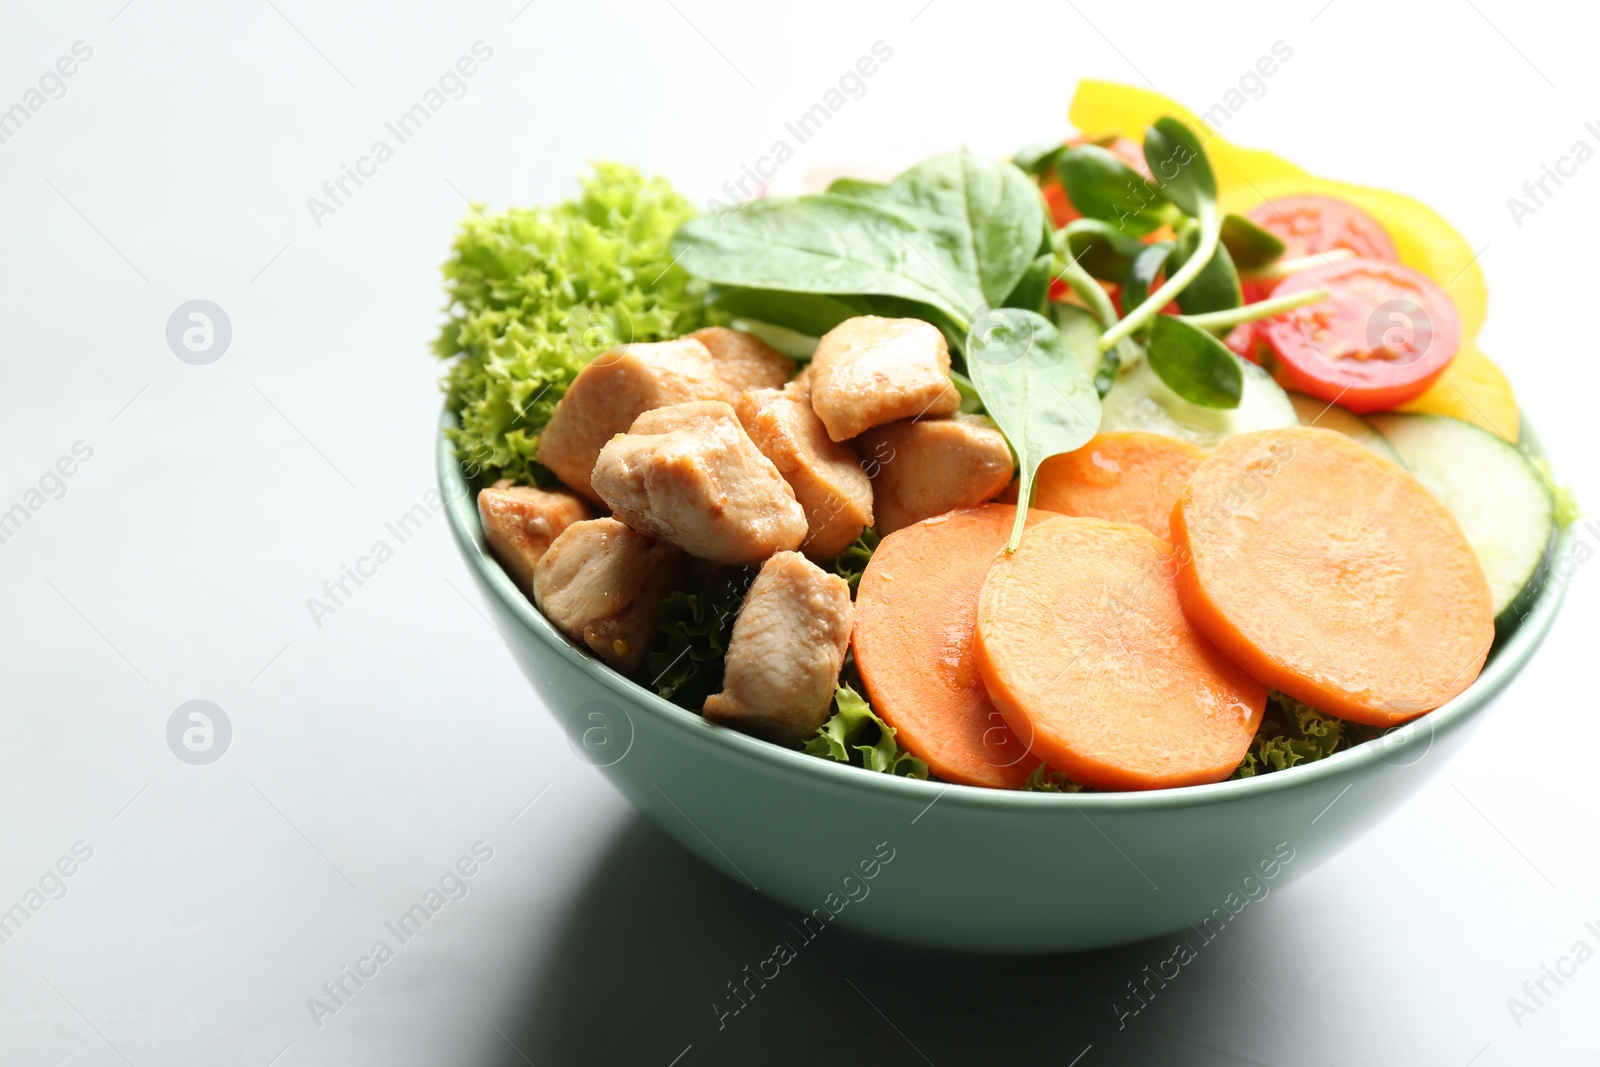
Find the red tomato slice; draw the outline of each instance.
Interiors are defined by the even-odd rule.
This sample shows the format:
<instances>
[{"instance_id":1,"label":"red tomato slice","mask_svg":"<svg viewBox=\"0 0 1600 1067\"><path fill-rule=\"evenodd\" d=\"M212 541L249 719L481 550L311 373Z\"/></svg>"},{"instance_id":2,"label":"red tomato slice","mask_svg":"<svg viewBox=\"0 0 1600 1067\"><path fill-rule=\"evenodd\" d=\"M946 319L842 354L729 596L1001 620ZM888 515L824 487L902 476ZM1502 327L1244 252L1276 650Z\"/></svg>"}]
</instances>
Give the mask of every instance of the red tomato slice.
<instances>
[{"instance_id":1,"label":"red tomato slice","mask_svg":"<svg viewBox=\"0 0 1600 1067\"><path fill-rule=\"evenodd\" d=\"M1246 213L1250 220L1280 238L1286 246L1283 258L1294 259L1336 249L1347 249L1362 258L1396 261L1400 258L1390 236L1375 219L1354 205L1330 196L1307 194L1266 201ZM1257 302L1274 293L1279 282L1246 279L1243 283L1245 303Z\"/></svg>"},{"instance_id":2,"label":"red tomato slice","mask_svg":"<svg viewBox=\"0 0 1600 1067\"><path fill-rule=\"evenodd\" d=\"M1336 402L1357 413L1391 409L1423 393L1440 377L1460 346L1460 326L1456 306L1446 293L1428 277L1399 263L1373 259L1354 259L1318 266L1291 276L1278 286L1275 296L1324 287L1331 292L1327 299L1259 322L1256 337L1267 345L1275 379L1286 388Z\"/></svg>"},{"instance_id":3,"label":"red tomato slice","mask_svg":"<svg viewBox=\"0 0 1600 1067\"><path fill-rule=\"evenodd\" d=\"M1287 246L1283 257L1293 259L1337 249L1347 249L1360 258L1397 261L1399 257L1393 241L1377 220L1352 204L1324 195L1298 195L1268 201L1247 212L1248 219L1281 239Z\"/></svg>"},{"instance_id":4,"label":"red tomato slice","mask_svg":"<svg viewBox=\"0 0 1600 1067\"><path fill-rule=\"evenodd\" d=\"M1252 362L1260 362L1257 352L1256 323L1243 323L1232 328L1223 339L1224 344L1237 355Z\"/></svg>"},{"instance_id":5,"label":"red tomato slice","mask_svg":"<svg viewBox=\"0 0 1600 1067\"><path fill-rule=\"evenodd\" d=\"M1060 184L1053 180L1041 187L1055 227L1059 229L1081 216L1073 205Z\"/></svg>"}]
</instances>

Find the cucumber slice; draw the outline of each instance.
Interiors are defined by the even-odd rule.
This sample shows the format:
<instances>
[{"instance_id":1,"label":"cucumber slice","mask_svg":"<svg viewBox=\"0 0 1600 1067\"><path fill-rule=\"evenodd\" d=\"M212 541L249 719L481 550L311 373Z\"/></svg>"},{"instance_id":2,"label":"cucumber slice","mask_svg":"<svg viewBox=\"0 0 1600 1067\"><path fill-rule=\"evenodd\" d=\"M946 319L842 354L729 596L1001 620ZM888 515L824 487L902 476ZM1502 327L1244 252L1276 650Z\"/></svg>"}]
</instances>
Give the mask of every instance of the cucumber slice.
<instances>
[{"instance_id":1,"label":"cucumber slice","mask_svg":"<svg viewBox=\"0 0 1600 1067\"><path fill-rule=\"evenodd\" d=\"M1240 405L1233 409L1209 408L1189 402L1170 389L1143 359L1133 367L1124 369L1102 403L1102 430L1138 430L1174 435L1206 448L1213 448L1222 438L1234 433L1299 425L1299 420L1288 396L1262 368L1240 359L1244 380Z\"/></svg>"},{"instance_id":2,"label":"cucumber slice","mask_svg":"<svg viewBox=\"0 0 1600 1067\"><path fill-rule=\"evenodd\" d=\"M1313 425L1342 433L1381 455L1403 465L1404 461L1394 447L1370 422L1344 408L1301 393L1290 392L1288 395L1302 425Z\"/></svg>"},{"instance_id":3,"label":"cucumber slice","mask_svg":"<svg viewBox=\"0 0 1600 1067\"><path fill-rule=\"evenodd\" d=\"M1498 618L1534 580L1555 532L1555 498L1543 476L1517 447L1497 435L1466 422L1441 415L1389 413L1371 416L1369 420L1388 440L1408 467L1456 516L1486 571Z\"/></svg>"}]
</instances>

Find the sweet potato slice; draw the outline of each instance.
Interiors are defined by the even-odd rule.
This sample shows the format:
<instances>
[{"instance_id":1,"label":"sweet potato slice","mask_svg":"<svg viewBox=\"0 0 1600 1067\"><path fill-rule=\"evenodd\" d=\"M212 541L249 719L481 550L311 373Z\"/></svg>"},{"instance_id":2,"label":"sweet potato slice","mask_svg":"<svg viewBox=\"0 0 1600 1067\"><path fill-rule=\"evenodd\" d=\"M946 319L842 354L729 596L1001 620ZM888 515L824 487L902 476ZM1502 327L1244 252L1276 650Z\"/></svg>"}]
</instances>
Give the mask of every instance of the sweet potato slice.
<instances>
[{"instance_id":1,"label":"sweet potato slice","mask_svg":"<svg viewBox=\"0 0 1600 1067\"><path fill-rule=\"evenodd\" d=\"M1100 433L1076 451L1053 456L1043 461L1036 476L1033 507L1062 514L1091 517L1140 526L1170 542L1170 516L1181 490L1207 453L1196 444L1169 435L1140 431L1111 431ZM1015 485L1001 498L1015 501Z\"/></svg>"},{"instance_id":2,"label":"sweet potato slice","mask_svg":"<svg viewBox=\"0 0 1600 1067\"><path fill-rule=\"evenodd\" d=\"M1056 516L1027 529L1016 552L997 558L984 583L977 615L976 663L990 697L1014 732L1053 768L1082 784L1109 790L1155 789L1217 782L1229 776L1242 760L1264 713L1267 688L1222 656L1184 616L1174 587L1172 547L1144 528L1092 518Z\"/></svg>"},{"instance_id":3,"label":"sweet potato slice","mask_svg":"<svg viewBox=\"0 0 1600 1067\"><path fill-rule=\"evenodd\" d=\"M883 538L861 578L855 603L856 621L853 639L856 663L876 712L897 731L896 740L945 781L1000 788L1019 788L1041 759L1030 757L989 700L972 656L973 633L980 590L991 563L1005 545L1016 512L1012 506L990 505L954 512L910 525ZM1031 513L1030 523L1050 517L1042 512Z\"/></svg>"},{"instance_id":4,"label":"sweet potato slice","mask_svg":"<svg viewBox=\"0 0 1600 1067\"><path fill-rule=\"evenodd\" d=\"M1326 713L1367 725L1387 726L1407 721L1450 700L1477 678L1494 637L1492 596L1479 561L1455 517L1408 471L1336 431L1294 426L1227 437L1195 472L1173 512L1172 527L1179 569L1177 586L1186 614L1222 651L1260 680Z\"/></svg>"}]
</instances>

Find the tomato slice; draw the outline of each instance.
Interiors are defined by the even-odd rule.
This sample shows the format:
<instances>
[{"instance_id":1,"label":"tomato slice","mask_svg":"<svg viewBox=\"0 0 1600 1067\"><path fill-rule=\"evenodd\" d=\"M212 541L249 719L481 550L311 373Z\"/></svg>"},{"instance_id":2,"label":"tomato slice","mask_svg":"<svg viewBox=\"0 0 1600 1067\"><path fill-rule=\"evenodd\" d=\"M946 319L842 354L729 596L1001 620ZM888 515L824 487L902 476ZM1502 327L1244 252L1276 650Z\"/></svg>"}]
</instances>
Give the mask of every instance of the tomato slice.
<instances>
[{"instance_id":1,"label":"tomato slice","mask_svg":"<svg viewBox=\"0 0 1600 1067\"><path fill-rule=\"evenodd\" d=\"M1400 258L1392 239L1377 220L1352 204L1327 195L1306 194L1284 197L1264 202L1246 213L1250 220L1278 237L1286 245L1283 259L1295 259L1337 249L1347 249L1362 258L1396 261ZM1264 299L1275 292L1278 282L1246 279L1243 284L1245 303L1251 303Z\"/></svg>"},{"instance_id":2,"label":"tomato slice","mask_svg":"<svg viewBox=\"0 0 1600 1067\"><path fill-rule=\"evenodd\" d=\"M1266 345L1275 379L1286 388L1336 402L1357 413L1391 409L1420 395L1440 377L1461 346L1460 324L1455 304L1437 284L1420 272L1398 263L1374 259L1355 259L1321 265L1293 275L1278 286L1276 296L1325 287L1331 292L1327 299L1259 322L1256 337Z\"/></svg>"},{"instance_id":3,"label":"tomato slice","mask_svg":"<svg viewBox=\"0 0 1600 1067\"><path fill-rule=\"evenodd\" d=\"M1042 189L1055 228L1059 229L1081 216L1068 198L1062 186L1052 178Z\"/></svg>"},{"instance_id":4,"label":"tomato slice","mask_svg":"<svg viewBox=\"0 0 1600 1067\"><path fill-rule=\"evenodd\" d=\"M1353 205L1330 196L1309 194L1281 198L1264 202L1248 212L1248 219L1282 239L1286 246L1285 258L1297 258L1337 249L1347 249L1360 258L1395 261L1400 259L1392 239L1376 219Z\"/></svg>"},{"instance_id":5,"label":"tomato slice","mask_svg":"<svg viewBox=\"0 0 1600 1067\"><path fill-rule=\"evenodd\" d=\"M1223 342L1229 349L1242 358L1254 362L1260 362L1257 352L1257 332L1255 323L1243 323L1232 328L1228 334L1224 336Z\"/></svg>"}]
</instances>

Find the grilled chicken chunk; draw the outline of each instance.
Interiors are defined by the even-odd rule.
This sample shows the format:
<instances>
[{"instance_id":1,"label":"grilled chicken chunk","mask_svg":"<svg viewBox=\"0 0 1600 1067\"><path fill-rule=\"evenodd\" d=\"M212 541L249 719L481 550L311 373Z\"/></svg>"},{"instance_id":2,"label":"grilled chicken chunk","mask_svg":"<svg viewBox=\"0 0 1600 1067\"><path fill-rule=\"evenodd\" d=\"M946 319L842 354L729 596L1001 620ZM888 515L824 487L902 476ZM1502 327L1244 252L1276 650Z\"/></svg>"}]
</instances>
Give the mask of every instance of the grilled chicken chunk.
<instances>
[{"instance_id":1,"label":"grilled chicken chunk","mask_svg":"<svg viewBox=\"0 0 1600 1067\"><path fill-rule=\"evenodd\" d=\"M847 581L825 572L797 552L781 552L771 557L762 567L745 598L735 622L725 662L724 690L707 698L702 711L708 720L792 747L800 745L825 723L853 627L853 610Z\"/></svg>"},{"instance_id":2,"label":"grilled chicken chunk","mask_svg":"<svg viewBox=\"0 0 1600 1067\"><path fill-rule=\"evenodd\" d=\"M593 474L593 487L620 520L640 533L674 544L695 556L720 563L758 564L776 552L797 547L807 535L806 516L788 483L745 433L730 405L718 399L663 407L639 415L627 432L614 437L601 452Z\"/></svg>"},{"instance_id":3,"label":"grilled chicken chunk","mask_svg":"<svg viewBox=\"0 0 1600 1067\"><path fill-rule=\"evenodd\" d=\"M995 498L1012 480L1015 465L1005 439L994 423L985 416L958 414L949 418L906 420L869 430L854 442L873 483L876 530L884 536L913 523L962 507L975 506Z\"/></svg>"},{"instance_id":4,"label":"grilled chicken chunk","mask_svg":"<svg viewBox=\"0 0 1600 1067\"><path fill-rule=\"evenodd\" d=\"M794 362L753 334L721 327L707 327L686 336L701 341L710 352L716 373L725 386L726 400L736 404L739 395L746 389L781 388L795 372Z\"/></svg>"},{"instance_id":5,"label":"grilled chicken chunk","mask_svg":"<svg viewBox=\"0 0 1600 1067\"><path fill-rule=\"evenodd\" d=\"M627 674L638 668L657 625L659 602L677 581L686 562L679 549L640 535L611 517L577 522L567 527L552 543L534 570L535 605L562 631L582 642L606 663Z\"/></svg>"},{"instance_id":6,"label":"grilled chicken chunk","mask_svg":"<svg viewBox=\"0 0 1600 1067\"><path fill-rule=\"evenodd\" d=\"M783 387L783 392L792 398L803 401L807 404L811 404L811 379L813 364L808 361L794 377L789 380Z\"/></svg>"},{"instance_id":7,"label":"grilled chicken chunk","mask_svg":"<svg viewBox=\"0 0 1600 1067\"><path fill-rule=\"evenodd\" d=\"M820 340L811 364L810 393L813 406L834 441L847 440L873 427L904 419L934 417L951 414L959 408L960 398L950 379L950 358L944 335L935 327L919 320L859 316L840 323Z\"/></svg>"},{"instance_id":8,"label":"grilled chicken chunk","mask_svg":"<svg viewBox=\"0 0 1600 1067\"><path fill-rule=\"evenodd\" d=\"M681 338L673 341L623 345L603 353L580 372L557 406L539 441L539 459L567 486L595 504L602 500L590 483L593 467L601 449L614 435L624 432L640 414L658 407L697 400L724 399L725 393L709 351L699 340Z\"/></svg>"},{"instance_id":9,"label":"grilled chicken chunk","mask_svg":"<svg viewBox=\"0 0 1600 1067\"><path fill-rule=\"evenodd\" d=\"M788 390L754 389L743 392L736 406L737 416L751 439L788 482L805 514L808 532L799 549L814 560L830 560L848 547L873 520L871 484L849 444L832 441L807 401L789 395Z\"/></svg>"},{"instance_id":10,"label":"grilled chicken chunk","mask_svg":"<svg viewBox=\"0 0 1600 1067\"><path fill-rule=\"evenodd\" d=\"M493 554L524 593L533 596L535 566L556 538L571 524L592 518L592 512L584 502L569 492L513 484L510 479L504 479L478 492L477 505L486 540Z\"/></svg>"}]
</instances>

